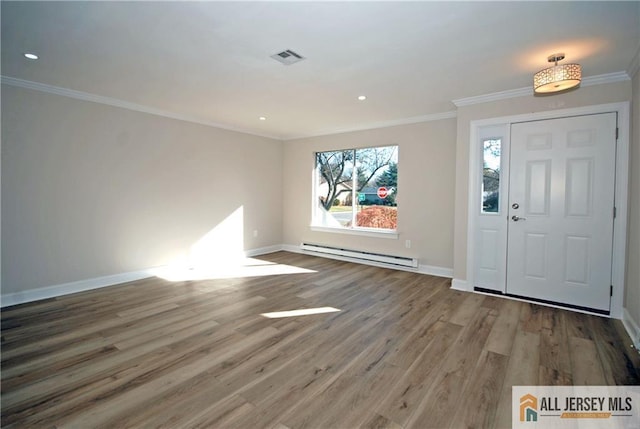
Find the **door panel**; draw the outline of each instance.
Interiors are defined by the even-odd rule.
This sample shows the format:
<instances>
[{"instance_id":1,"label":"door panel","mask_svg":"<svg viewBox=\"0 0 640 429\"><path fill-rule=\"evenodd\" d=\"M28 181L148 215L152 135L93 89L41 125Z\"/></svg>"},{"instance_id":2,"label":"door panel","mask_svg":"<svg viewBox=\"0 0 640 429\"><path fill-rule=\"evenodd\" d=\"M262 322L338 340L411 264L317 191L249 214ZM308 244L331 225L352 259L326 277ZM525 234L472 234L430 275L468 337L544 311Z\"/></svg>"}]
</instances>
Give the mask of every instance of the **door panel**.
<instances>
[{"instance_id":1,"label":"door panel","mask_svg":"<svg viewBox=\"0 0 640 429\"><path fill-rule=\"evenodd\" d=\"M499 246L499 231L494 229L481 229L479 236L480 240L479 269L495 273L498 269L498 264L497 257Z\"/></svg>"},{"instance_id":2,"label":"door panel","mask_svg":"<svg viewBox=\"0 0 640 429\"><path fill-rule=\"evenodd\" d=\"M594 162L593 158L587 158L583 159L574 159L568 160L566 183L566 216L575 216L588 217L592 216L591 204L593 193L592 184L593 168Z\"/></svg>"},{"instance_id":3,"label":"door panel","mask_svg":"<svg viewBox=\"0 0 640 429\"><path fill-rule=\"evenodd\" d=\"M615 139L616 113L604 114L513 124L511 128L511 152L509 188L509 216L507 247L507 293L598 310L608 311L610 303L611 265L612 257L615 162Z\"/></svg>"},{"instance_id":4,"label":"door panel","mask_svg":"<svg viewBox=\"0 0 640 429\"><path fill-rule=\"evenodd\" d=\"M548 239L547 234L535 233L527 233L525 236L524 251L525 271L524 273L526 278L545 280L547 276L547 268L546 264L548 259Z\"/></svg>"},{"instance_id":5,"label":"door panel","mask_svg":"<svg viewBox=\"0 0 640 429\"><path fill-rule=\"evenodd\" d=\"M527 215L548 215L549 211L550 193L551 186L550 185L551 160L538 160L527 162L527 166L525 206Z\"/></svg>"},{"instance_id":6,"label":"door panel","mask_svg":"<svg viewBox=\"0 0 640 429\"><path fill-rule=\"evenodd\" d=\"M571 236L567 235L565 239L565 254L564 258L565 262L565 282L587 286L589 283L590 261L589 255L590 251L591 237L585 236Z\"/></svg>"}]
</instances>

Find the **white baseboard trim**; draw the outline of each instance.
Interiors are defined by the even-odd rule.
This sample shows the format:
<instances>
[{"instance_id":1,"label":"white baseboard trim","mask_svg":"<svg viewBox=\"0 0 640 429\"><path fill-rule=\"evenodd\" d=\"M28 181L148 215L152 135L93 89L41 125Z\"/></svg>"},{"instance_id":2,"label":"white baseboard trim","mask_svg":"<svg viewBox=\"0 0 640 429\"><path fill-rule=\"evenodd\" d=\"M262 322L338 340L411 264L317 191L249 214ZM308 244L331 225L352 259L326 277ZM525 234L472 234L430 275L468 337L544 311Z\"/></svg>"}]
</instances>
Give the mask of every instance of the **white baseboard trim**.
<instances>
[{"instance_id":1,"label":"white baseboard trim","mask_svg":"<svg viewBox=\"0 0 640 429\"><path fill-rule=\"evenodd\" d=\"M305 253L307 252L303 252L300 248L299 245L283 244L282 246L282 250L285 251L293 253Z\"/></svg>"},{"instance_id":2,"label":"white baseboard trim","mask_svg":"<svg viewBox=\"0 0 640 429\"><path fill-rule=\"evenodd\" d=\"M622 321L624 326L626 330L633 342L636 349L640 351L640 325L637 321L633 319L631 315L625 307L623 310L623 316Z\"/></svg>"},{"instance_id":3,"label":"white baseboard trim","mask_svg":"<svg viewBox=\"0 0 640 429\"><path fill-rule=\"evenodd\" d=\"M150 268L138 271L117 274L71 282L18 292L0 295L0 308L57 297L80 292L111 286L142 279L154 276L153 272L158 269ZM312 254L315 256L323 257L385 268L389 268L429 275L448 278L452 278L453 273L452 269L421 264L417 269L408 267L396 266L370 261L363 261L339 256ZM245 257L253 257L280 251L285 251L296 253L311 254L301 250L297 245L274 245L245 251Z\"/></svg>"},{"instance_id":4,"label":"white baseboard trim","mask_svg":"<svg viewBox=\"0 0 640 429\"><path fill-rule=\"evenodd\" d=\"M0 307L4 308L9 306L31 302L86 291L115 285L151 277L151 270L143 270L139 271L118 274L82 280L18 292L6 294L0 297Z\"/></svg>"},{"instance_id":5,"label":"white baseboard trim","mask_svg":"<svg viewBox=\"0 0 640 429\"><path fill-rule=\"evenodd\" d=\"M403 271L416 272L422 274L448 278L452 278L453 274L453 269L428 265L423 264L419 264L418 268L405 267L399 265L387 264L374 261L364 260L337 255L333 255L324 253L320 253L310 252L303 250L297 245L285 244L278 250L281 250L293 253L306 254L313 256L321 257L366 265L395 269Z\"/></svg>"},{"instance_id":6,"label":"white baseboard trim","mask_svg":"<svg viewBox=\"0 0 640 429\"><path fill-rule=\"evenodd\" d=\"M157 269L146 269L138 271L93 278L55 285L25 291L6 294L0 296L0 306L1 308L71 294L115 285L138 280L154 276L153 272ZM271 253L282 250L282 244L245 251L245 257L251 257Z\"/></svg>"},{"instance_id":7,"label":"white baseboard trim","mask_svg":"<svg viewBox=\"0 0 640 429\"><path fill-rule=\"evenodd\" d=\"M453 278L453 269L449 268L434 266L429 265L419 264L418 271L419 273L439 277L449 278Z\"/></svg>"},{"instance_id":8,"label":"white baseboard trim","mask_svg":"<svg viewBox=\"0 0 640 429\"><path fill-rule=\"evenodd\" d=\"M468 283L466 280L456 279L454 278L452 281L451 289L463 291L469 291L468 288Z\"/></svg>"},{"instance_id":9,"label":"white baseboard trim","mask_svg":"<svg viewBox=\"0 0 640 429\"><path fill-rule=\"evenodd\" d=\"M270 246L249 250L244 252L246 258L247 257L251 257L263 255L280 251L284 250L284 246L282 245L272 245L274 246Z\"/></svg>"}]
</instances>

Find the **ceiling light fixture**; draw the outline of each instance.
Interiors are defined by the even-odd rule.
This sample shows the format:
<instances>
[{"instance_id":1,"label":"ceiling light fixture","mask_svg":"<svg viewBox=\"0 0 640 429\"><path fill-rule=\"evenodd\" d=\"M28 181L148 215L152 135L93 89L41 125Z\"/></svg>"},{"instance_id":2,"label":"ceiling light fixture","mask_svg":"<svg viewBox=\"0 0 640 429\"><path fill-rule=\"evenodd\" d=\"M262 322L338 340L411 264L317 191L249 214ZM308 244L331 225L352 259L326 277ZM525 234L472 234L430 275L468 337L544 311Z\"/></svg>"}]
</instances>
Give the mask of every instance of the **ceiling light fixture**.
<instances>
[{"instance_id":1,"label":"ceiling light fixture","mask_svg":"<svg viewBox=\"0 0 640 429\"><path fill-rule=\"evenodd\" d=\"M548 57L548 62L556 63L555 65L537 72L534 76L534 94L545 94L563 91L573 88L579 85L581 81L581 66L575 63L569 64L558 65L558 61L562 61L565 57L564 53L556 53Z\"/></svg>"},{"instance_id":2,"label":"ceiling light fixture","mask_svg":"<svg viewBox=\"0 0 640 429\"><path fill-rule=\"evenodd\" d=\"M267 118L264 116L260 116L259 119L261 121L266 121Z\"/></svg>"},{"instance_id":3,"label":"ceiling light fixture","mask_svg":"<svg viewBox=\"0 0 640 429\"><path fill-rule=\"evenodd\" d=\"M367 99L368 98L364 95L360 95L359 97L358 95L358 100L363 101Z\"/></svg>"},{"instance_id":4,"label":"ceiling light fixture","mask_svg":"<svg viewBox=\"0 0 640 429\"><path fill-rule=\"evenodd\" d=\"M38 55L37 55L33 53L24 53L24 57L31 60L37 60L39 58Z\"/></svg>"}]
</instances>

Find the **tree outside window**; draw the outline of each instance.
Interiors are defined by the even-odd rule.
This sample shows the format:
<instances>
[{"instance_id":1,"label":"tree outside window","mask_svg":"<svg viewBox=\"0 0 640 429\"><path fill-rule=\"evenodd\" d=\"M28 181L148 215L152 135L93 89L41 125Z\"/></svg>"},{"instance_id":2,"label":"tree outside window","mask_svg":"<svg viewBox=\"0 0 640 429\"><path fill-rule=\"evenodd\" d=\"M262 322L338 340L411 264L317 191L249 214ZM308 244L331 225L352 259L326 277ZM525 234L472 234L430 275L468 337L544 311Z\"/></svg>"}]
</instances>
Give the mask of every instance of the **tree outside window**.
<instances>
[{"instance_id":1,"label":"tree outside window","mask_svg":"<svg viewBox=\"0 0 640 429\"><path fill-rule=\"evenodd\" d=\"M482 192L482 213L499 213L499 207L500 173L501 151L501 139L487 139L483 141L483 169Z\"/></svg>"},{"instance_id":2,"label":"tree outside window","mask_svg":"<svg viewBox=\"0 0 640 429\"><path fill-rule=\"evenodd\" d=\"M397 202L398 146L385 146L321 152L316 153L316 179L314 187L314 200L316 204L313 223L318 226L353 229L359 228L389 230L395 230L397 226Z\"/></svg>"}]
</instances>

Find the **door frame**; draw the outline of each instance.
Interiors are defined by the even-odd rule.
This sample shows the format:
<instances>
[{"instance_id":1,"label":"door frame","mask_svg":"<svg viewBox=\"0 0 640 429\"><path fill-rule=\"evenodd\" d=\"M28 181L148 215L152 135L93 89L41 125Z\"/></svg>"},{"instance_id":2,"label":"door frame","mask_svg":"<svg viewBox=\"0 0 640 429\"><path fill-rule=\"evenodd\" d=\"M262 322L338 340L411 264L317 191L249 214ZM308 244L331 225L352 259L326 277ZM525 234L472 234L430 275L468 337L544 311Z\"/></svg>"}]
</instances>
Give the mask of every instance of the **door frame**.
<instances>
[{"instance_id":1,"label":"door frame","mask_svg":"<svg viewBox=\"0 0 640 429\"><path fill-rule=\"evenodd\" d=\"M552 119L574 116L615 112L618 118L618 135L616 157L615 194L616 217L614 221L613 252L612 265L612 282L613 290L609 317L622 320L625 283L628 216L628 197L630 121L630 102L621 102L580 107L508 116L479 120L470 121L468 200L467 227L467 276L466 287L468 291L474 291L474 285L476 238L476 214L479 210L480 196L476 190L480 189L481 167L480 151L476 150L480 140L480 132L483 127L505 125L509 130L512 123ZM511 145L508 137L506 144ZM508 182L508 178L504 177L504 181ZM560 308L567 307L551 305ZM587 311L582 312L593 314Z\"/></svg>"}]
</instances>

